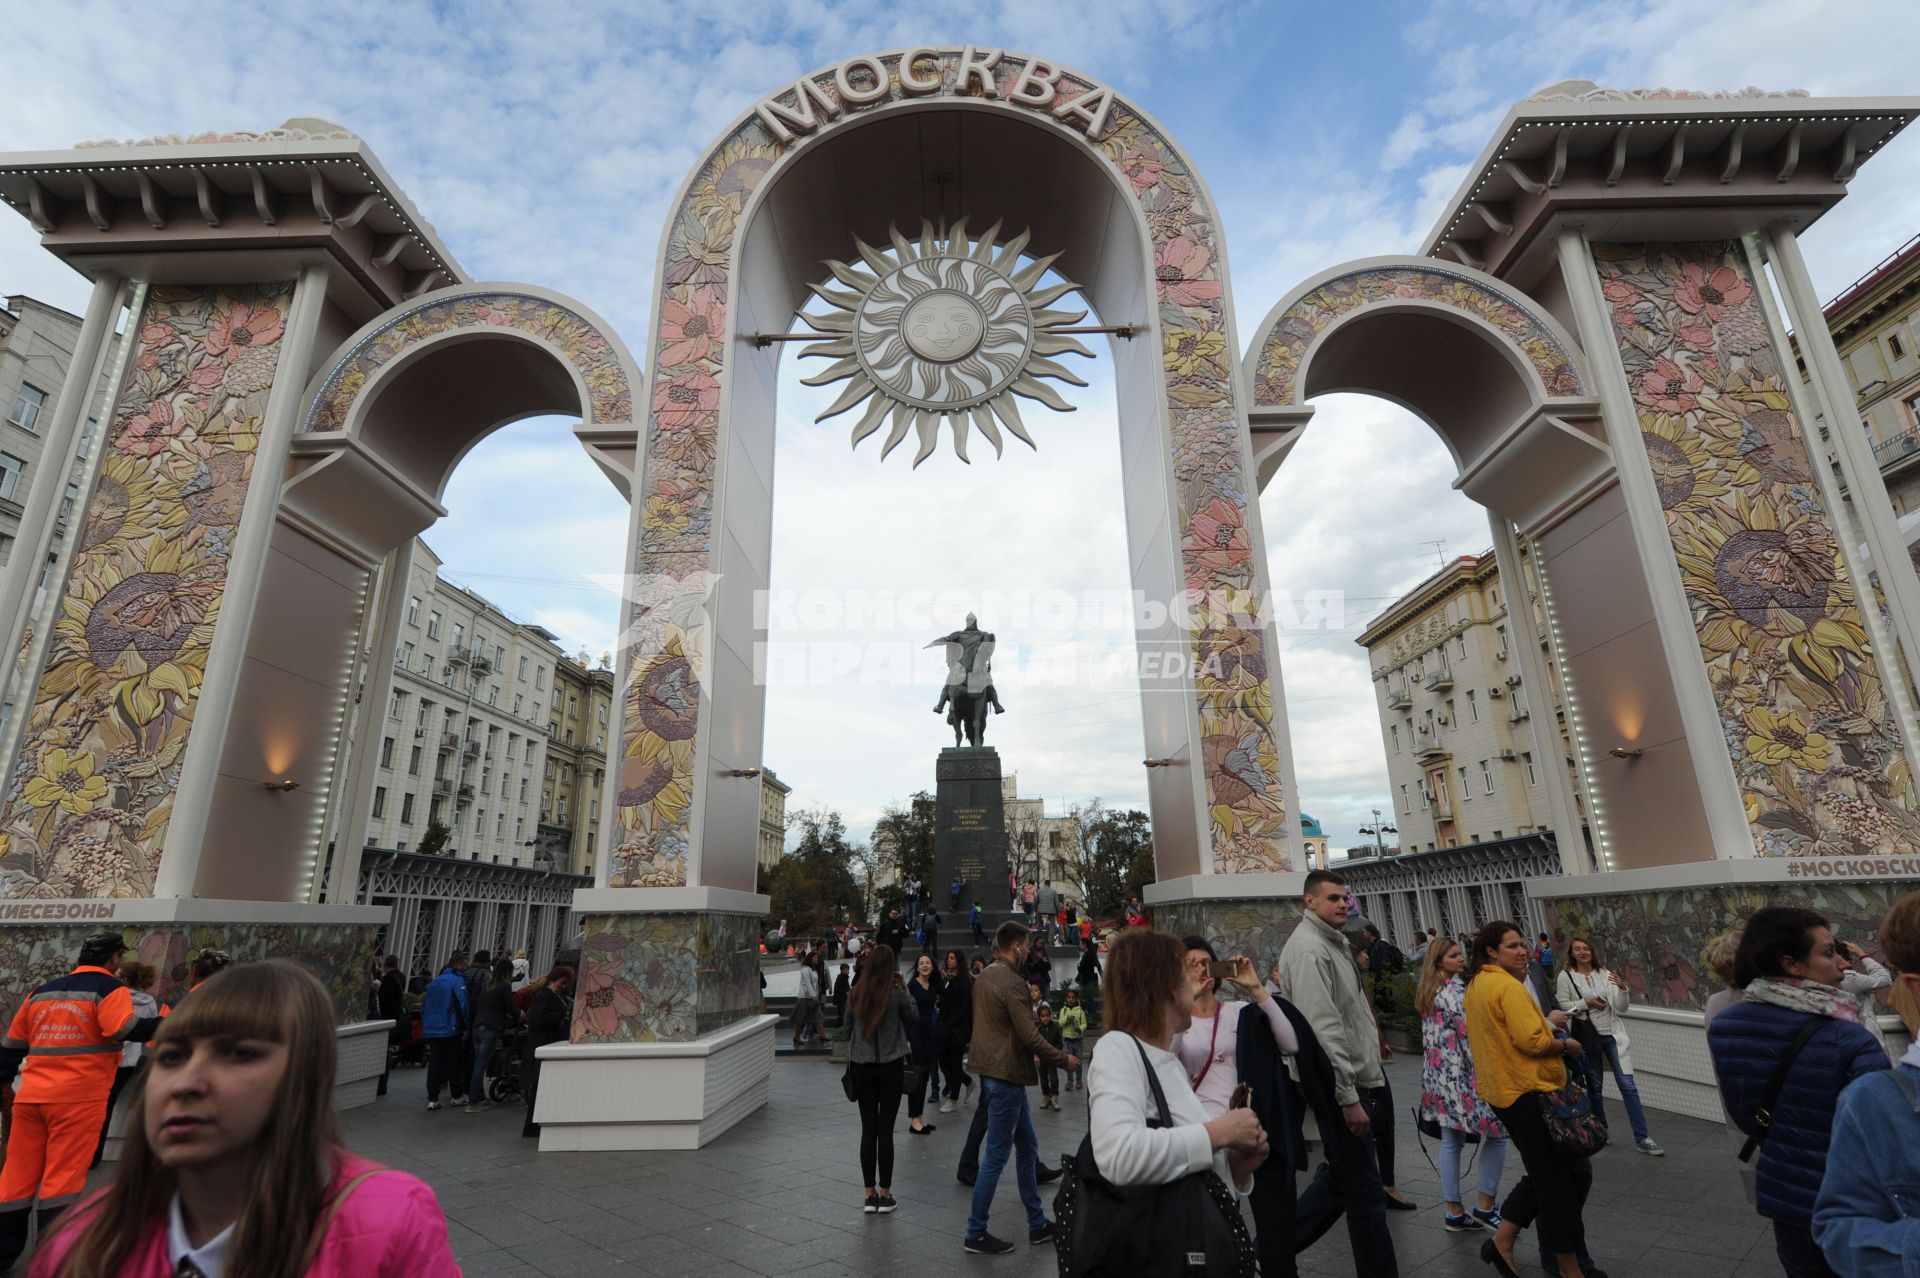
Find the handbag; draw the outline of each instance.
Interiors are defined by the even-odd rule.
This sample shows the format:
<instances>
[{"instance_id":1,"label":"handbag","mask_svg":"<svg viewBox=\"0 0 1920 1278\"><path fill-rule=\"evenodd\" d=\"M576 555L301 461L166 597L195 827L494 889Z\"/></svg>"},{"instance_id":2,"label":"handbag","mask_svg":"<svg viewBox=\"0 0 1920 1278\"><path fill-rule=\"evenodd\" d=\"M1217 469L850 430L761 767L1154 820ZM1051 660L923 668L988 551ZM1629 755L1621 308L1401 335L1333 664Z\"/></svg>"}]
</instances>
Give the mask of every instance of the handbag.
<instances>
[{"instance_id":1,"label":"handbag","mask_svg":"<svg viewBox=\"0 0 1920 1278\"><path fill-rule=\"evenodd\" d=\"M1062 1176L1054 1199L1055 1237L1059 1278L1136 1278L1140 1275L1222 1278L1255 1278L1255 1250L1234 1192L1211 1170L1193 1173L1166 1185L1123 1187L1112 1185L1097 1171L1090 1134L1084 1137L1075 1156L1062 1158ZM1135 1039L1158 1112L1147 1119L1149 1129L1173 1126L1163 1089L1139 1042Z\"/></svg>"},{"instance_id":2,"label":"handbag","mask_svg":"<svg viewBox=\"0 0 1920 1278\"><path fill-rule=\"evenodd\" d=\"M1535 1093L1554 1152L1562 1158L1575 1159L1591 1157L1607 1145L1608 1132L1595 1115L1587 1089L1570 1075L1567 1083L1554 1092Z\"/></svg>"},{"instance_id":3,"label":"handbag","mask_svg":"<svg viewBox=\"0 0 1920 1278\"><path fill-rule=\"evenodd\" d=\"M841 1085L846 1098L850 1102L854 1102L858 1099L853 1076L853 1064L849 1062L841 1077Z\"/></svg>"},{"instance_id":4,"label":"handbag","mask_svg":"<svg viewBox=\"0 0 1920 1278\"><path fill-rule=\"evenodd\" d=\"M912 1096L920 1092L924 1084L925 1076L923 1067L909 1061L903 1066L902 1095L907 1096Z\"/></svg>"}]
</instances>

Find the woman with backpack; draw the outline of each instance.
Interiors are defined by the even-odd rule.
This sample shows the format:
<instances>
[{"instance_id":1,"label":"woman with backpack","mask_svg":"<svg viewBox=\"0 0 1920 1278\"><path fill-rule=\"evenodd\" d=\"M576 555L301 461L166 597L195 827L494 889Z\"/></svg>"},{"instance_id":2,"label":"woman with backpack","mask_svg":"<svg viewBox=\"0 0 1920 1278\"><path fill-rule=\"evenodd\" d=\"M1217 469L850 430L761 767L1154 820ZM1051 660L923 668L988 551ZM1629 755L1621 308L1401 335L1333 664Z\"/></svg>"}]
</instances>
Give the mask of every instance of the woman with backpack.
<instances>
[{"instance_id":1,"label":"woman with backpack","mask_svg":"<svg viewBox=\"0 0 1920 1278\"><path fill-rule=\"evenodd\" d=\"M158 1029L110 1184L66 1211L46 1231L26 1272L33 1278L155 1278L210 1273L235 1278L458 1278L446 1222L432 1189L414 1177L356 1156L340 1145L335 1114L336 1012L331 995L310 972L283 959L232 965L203 982Z\"/></svg>"},{"instance_id":2,"label":"woman with backpack","mask_svg":"<svg viewBox=\"0 0 1920 1278\"><path fill-rule=\"evenodd\" d=\"M871 947L864 975L852 987L849 1005L850 1028L848 1077L861 1120L859 1156L865 1190L864 1213L889 1214L897 1208L890 1190L894 1160L893 1130L902 1096L906 1058L910 1051L909 1035L919 1019L914 1001L900 982L893 948L883 943Z\"/></svg>"},{"instance_id":3,"label":"woman with backpack","mask_svg":"<svg viewBox=\"0 0 1920 1278\"><path fill-rule=\"evenodd\" d=\"M1754 913L1743 932L1735 959L1734 982L1744 993L1741 1001L1720 1011L1708 1027L1709 1048L1726 1110L1758 1149L1756 1187L1759 1214L1772 1221L1777 1255L1788 1278L1831 1278L1834 1272L1811 1233L1815 1205L1827 1164L1839 1095L1853 1080L1888 1069L1888 1057L1862 1023L1861 1006L1840 987L1846 969L1824 916L1799 907L1766 907Z\"/></svg>"}]
</instances>

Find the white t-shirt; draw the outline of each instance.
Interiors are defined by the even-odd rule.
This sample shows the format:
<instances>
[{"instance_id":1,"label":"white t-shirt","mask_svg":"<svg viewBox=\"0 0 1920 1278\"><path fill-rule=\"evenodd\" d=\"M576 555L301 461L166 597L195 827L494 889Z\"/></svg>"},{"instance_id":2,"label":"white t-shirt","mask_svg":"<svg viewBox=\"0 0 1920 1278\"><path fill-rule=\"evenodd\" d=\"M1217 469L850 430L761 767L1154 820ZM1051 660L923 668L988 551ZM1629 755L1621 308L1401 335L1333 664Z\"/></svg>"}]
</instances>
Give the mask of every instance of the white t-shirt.
<instances>
[{"instance_id":1,"label":"white t-shirt","mask_svg":"<svg viewBox=\"0 0 1920 1278\"><path fill-rule=\"evenodd\" d=\"M1096 1043L1086 1077L1091 1113L1089 1128L1095 1162L1102 1176L1117 1186L1167 1185L1189 1174L1211 1168L1228 1184L1233 1184L1225 1151L1214 1152L1205 1126L1208 1116L1174 1053L1140 1042L1124 1032L1109 1031ZM1174 1127L1149 1129L1146 1118L1157 1110L1141 1057L1142 1050L1159 1080ZM1251 1176L1235 1190L1250 1193Z\"/></svg>"}]
</instances>

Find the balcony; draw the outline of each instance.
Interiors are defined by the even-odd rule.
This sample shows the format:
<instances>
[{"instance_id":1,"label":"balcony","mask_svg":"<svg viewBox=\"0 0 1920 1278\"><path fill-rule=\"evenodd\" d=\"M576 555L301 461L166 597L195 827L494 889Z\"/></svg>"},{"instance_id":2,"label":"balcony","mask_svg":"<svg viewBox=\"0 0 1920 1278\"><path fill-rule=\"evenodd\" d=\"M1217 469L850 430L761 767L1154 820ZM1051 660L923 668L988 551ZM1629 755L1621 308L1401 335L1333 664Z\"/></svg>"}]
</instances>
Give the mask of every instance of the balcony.
<instances>
[{"instance_id":1,"label":"balcony","mask_svg":"<svg viewBox=\"0 0 1920 1278\"><path fill-rule=\"evenodd\" d=\"M483 648L476 646L471 648L457 647L450 651L447 658L448 664L456 666L469 666L473 675L482 676L490 674L493 669L492 661Z\"/></svg>"},{"instance_id":2,"label":"balcony","mask_svg":"<svg viewBox=\"0 0 1920 1278\"><path fill-rule=\"evenodd\" d=\"M440 748L444 750L454 751L461 749L462 739L460 733L450 732L444 732L441 737Z\"/></svg>"},{"instance_id":3,"label":"balcony","mask_svg":"<svg viewBox=\"0 0 1920 1278\"><path fill-rule=\"evenodd\" d=\"M1530 718L1530 712L1523 706L1515 706L1508 719L1509 725L1517 725Z\"/></svg>"},{"instance_id":4,"label":"balcony","mask_svg":"<svg viewBox=\"0 0 1920 1278\"><path fill-rule=\"evenodd\" d=\"M476 757L481 751L480 741L468 736L462 740L460 748L463 754L469 757Z\"/></svg>"},{"instance_id":5,"label":"balcony","mask_svg":"<svg viewBox=\"0 0 1920 1278\"><path fill-rule=\"evenodd\" d=\"M1872 449L1876 464L1883 469L1915 453L1920 451L1920 429L1911 429L1887 440L1873 442Z\"/></svg>"},{"instance_id":6,"label":"balcony","mask_svg":"<svg viewBox=\"0 0 1920 1278\"><path fill-rule=\"evenodd\" d=\"M1386 702L1388 709L1403 709L1411 707L1411 698L1410 693L1405 687L1388 689Z\"/></svg>"},{"instance_id":7,"label":"balcony","mask_svg":"<svg viewBox=\"0 0 1920 1278\"><path fill-rule=\"evenodd\" d=\"M1416 744L1413 751L1415 760L1423 764L1449 757L1451 751L1434 736L1427 735L1420 738Z\"/></svg>"},{"instance_id":8,"label":"balcony","mask_svg":"<svg viewBox=\"0 0 1920 1278\"><path fill-rule=\"evenodd\" d=\"M1429 793L1427 799L1431 814L1436 822L1452 821L1453 813L1449 791L1443 790L1437 794Z\"/></svg>"},{"instance_id":9,"label":"balcony","mask_svg":"<svg viewBox=\"0 0 1920 1278\"><path fill-rule=\"evenodd\" d=\"M432 786L433 793L442 796L451 796L454 791L454 783L452 779L447 777L439 777L434 779Z\"/></svg>"},{"instance_id":10,"label":"balcony","mask_svg":"<svg viewBox=\"0 0 1920 1278\"><path fill-rule=\"evenodd\" d=\"M460 783L457 788L457 796L463 801L467 801L473 799L475 795L475 787L469 783Z\"/></svg>"},{"instance_id":11,"label":"balcony","mask_svg":"<svg viewBox=\"0 0 1920 1278\"><path fill-rule=\"evenodd\" d=\"M1453 687L1454 679L1450 669L1444 667L1427 675L1424 680L1424 687L1431 691L1443 690Z\"/></svg>"}]
</instances>

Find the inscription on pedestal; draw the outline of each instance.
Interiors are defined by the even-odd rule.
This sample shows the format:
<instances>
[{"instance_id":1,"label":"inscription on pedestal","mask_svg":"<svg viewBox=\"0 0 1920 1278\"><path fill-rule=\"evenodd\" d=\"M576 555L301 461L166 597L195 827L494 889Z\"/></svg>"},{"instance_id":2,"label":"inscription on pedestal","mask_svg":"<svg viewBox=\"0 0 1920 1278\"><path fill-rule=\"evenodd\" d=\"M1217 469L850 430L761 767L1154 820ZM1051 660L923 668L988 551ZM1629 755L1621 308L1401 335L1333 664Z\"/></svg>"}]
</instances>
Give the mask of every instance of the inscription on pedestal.
<instances>
[{"instance_id":1,"label":"inscription on pedestal","mask_svg":"<svg viewBox=\"0 0 1920 1278\"><path fill-rule=\"evenodd\" d=\"M967 911L978 901L989 931L1003 919L1006 899L1007 847L1000 762L997 752L990 747L943 749L936 764L936 809L934 865L931 887L936 909L947 915L951 908L950 885L957 876L964 884L958 907L944 922L964 936Z\"/></svg>"}]
</instances>

